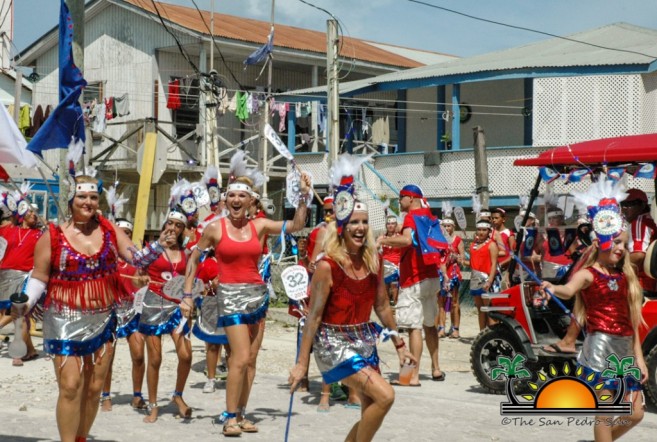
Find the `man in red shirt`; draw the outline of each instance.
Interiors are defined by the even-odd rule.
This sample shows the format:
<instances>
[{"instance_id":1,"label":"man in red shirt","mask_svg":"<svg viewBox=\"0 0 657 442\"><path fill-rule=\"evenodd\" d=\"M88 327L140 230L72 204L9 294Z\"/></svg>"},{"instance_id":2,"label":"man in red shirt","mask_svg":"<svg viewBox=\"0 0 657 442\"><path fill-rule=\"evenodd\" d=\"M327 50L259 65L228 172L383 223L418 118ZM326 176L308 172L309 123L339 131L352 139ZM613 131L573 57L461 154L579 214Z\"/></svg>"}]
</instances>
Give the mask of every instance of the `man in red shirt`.
<instances>
[{"instance_id":1,"label":"man in red shirt","mask_svg":"<svg viewBox=\"0 0 657 442\"><path fill-rule=\"evenodd\" d=\"M377 241L379 246L397 247L401 248L401 256L399 269L400 277L400 287L396 312L398 326L409 330L410 351L419 363L423 348L422 333L424 329L425 338L432 362L432 379L438 381L445 380L445 374L439 369L439 358L438 351L439 347L438 332L435 324L438 313L437 296L440 289L440 283L437 264L425 264L420 248L414 245L417 230L413 216L431 216L430 209L423 204L424 199L422 190L417 185L407 185L402 188L399 197L400 210L407 213L403 223L401 235L392 237L380 236ZM419 386L419 364L414 369L411 378L410 385Z\"/></svg>"},{"instance_id":2,"label":"man in red shirt","mask_svg":"<svg viewBox=\"0 0 657 442\"><path fill-rule=\"evenodd\" d=\"M34 266L34 251L36 244L42 233L38 227L38 219L34 208L25 200L20 200L22 204L18 204L15 212L20 224L16 226L12 224L8 224L0 228L0 235L7 243L5 255L0 264L0 312L6 312L11 306L10 296L15 293L20 293L25 279ZM14 359L12 365L17 366L22 366L24 361L35 359L38 355L29 335L29 322L23 330L23 338L27 346L27 355L21 359ZM10 314L4 314L0 319L0 328L11 322Z\"/></svg>"}]
</instances>

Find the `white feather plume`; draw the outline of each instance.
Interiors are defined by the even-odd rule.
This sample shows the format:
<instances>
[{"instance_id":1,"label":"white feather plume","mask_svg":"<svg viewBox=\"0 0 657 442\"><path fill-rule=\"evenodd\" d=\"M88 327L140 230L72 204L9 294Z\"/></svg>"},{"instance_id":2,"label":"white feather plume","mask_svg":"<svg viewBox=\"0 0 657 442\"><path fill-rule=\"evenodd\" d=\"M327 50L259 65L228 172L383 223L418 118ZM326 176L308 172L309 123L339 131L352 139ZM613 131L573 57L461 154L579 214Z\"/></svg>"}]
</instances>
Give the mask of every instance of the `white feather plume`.
<instances>
[{"instance_id":1,"label":"white feather plume","mask_svg":"<svg viewBox=\"0 0 657 442\"><path fill-rule=\"evenodd\" d=\"M190 183L184 178L178 180L172 185L170 194L171 196L169 204L170 208L173 209L179 204L182 196L186 194L191 187Z\"/></svg>"},{"instance_id":2,"label":"white feather plume","mask_svg":"<svg viewBox=\"0 0 657 442\"><path fill-rule=\"evenodd\" d=\"M453 207L451 201L446 200L441 202L442 216L444 218L450 218L452 215L453 211Z\"/></svg>"},{"instance_id":3,"label":"white feather plume","mask_svg":"<svg viewBox=\"0 0 657 442\"><path fill-rule=\"evenodd\" d=\"M551 189L549 187L544 194L544 198L545 206L549 208L559 208L559 195L553 193Z\"/></svg>"},{"instance_id":4,"label":"white feather plume","mask_svg":"<svg viewBox=\"0 0 657 442\"><path fill-rule=\"evenodd\" d=\"M262 188L265 182L265 177L263 173L257 169L253 168L254 169L248 169L246 176L251 179L254 184L253 186L253 190L257 191Z\"/></svg>"},{"instance_id":5,"label":"white feather plume","mask_svg":"<svg viewBox=\"0 0 657 442\"><path fill-rule=\"evenodd\" d=\"M91 177L96 177L97 173L97 169L95 167L91 166L85 166L84 171L84 175Z\"/></svg>"},{"instance_id":6,"label":"white feather plume","mask_svg":"<svg viewBox=\"0 0 657 442\"><path fill-rule=\"evenodd\" d=\"M202 182L207 185L209 181L213 178L217 180L218 186L221 187L222 183L221 177L219 173L219 171L217 167L213 165L208 165L207 169L206 170L202 179Z\"/></svg>"},{"instance_id":7,"label":"white feather plume","mask_svg":"<svg viewBox=\"0 0 657 442\"><path fill-rule=\"evenodd\" d=\"M21 194L25 197L27 197L31 191L31 190L33 186L30 182L26 181L24 181L20 186L20 190Z\"/></svg>"},{"instance_id":8,"label":"white feather plume","mask_svg":"<svg viewBox=\"0 0 657 442\"><path fill-rule=\"evenodd\" d=\"M238 149L231 158L230 165L230 180L233 180L239 177L247 175L248 171L247 169L246 154L244 151Z\"/></svg>"},{"instance_id":9,"label":"white feather plume","mask_svg":"<svg viewBox=\"0 0 657 442\"><path fill-rule=\"evenodd\" d=\"M76 165L82 156L84 149L84 143L80 140L75 141L75 140L72 136L68 149L66 157L67 162L71 161Z\"/></svg>"},{"instance_id":10,"label":"white feather plume","mask_svg":"<svg viewBox=\"0 0 657 442\"><path fill-rule=\"evenodd\" d=\"M480 212L481 212L482 206L480 200L479 195L473 192L472 197L472 207L473 211L476 215L476 217L478 217Z\"/></svg>"},{"instance_id":11,"label":"white feather plume","mask_svg":"<svg viewBox=\"0 0 657 442\"><path fill-rule=\"evenodd\" d=\"M357 179L361 167L365 162L372 158L373 154L362 156L353 155L347 153L340 155L329 171L329 176L330 182L333 188L337 188L340 184L342 177L347 176L352 176Z\"/></svg>"},{"instance_id":12,"label":"white feather plume","mask_svg":"<svg viewBox=\"0 0 657 442\"><path fill-rule=\"evenodd\" d=\"M616 182L607 179L606 174L601 173L597 181L592 183L586 192L574 192L570 194L575 198L575 203L580 213L586 213L588 207L597 206L600 200L605 198L614 199L619 203L629 196L625 190L625 185L620 181Z\"/></svg>"},{"instance_id":13,"label":"white feather plume","mask_svg":"<svg viewBox=\"0 0 657 442\"><path fill-rule=\"evenodd\" d=\"M118 194L117 190L115 186L111 186L105 193L106 198L108 205L110 208L110 214L112 218L120 217L123 207L128 200L128 198L125 198L123 194Z\"/></svg>"}]
</instances>

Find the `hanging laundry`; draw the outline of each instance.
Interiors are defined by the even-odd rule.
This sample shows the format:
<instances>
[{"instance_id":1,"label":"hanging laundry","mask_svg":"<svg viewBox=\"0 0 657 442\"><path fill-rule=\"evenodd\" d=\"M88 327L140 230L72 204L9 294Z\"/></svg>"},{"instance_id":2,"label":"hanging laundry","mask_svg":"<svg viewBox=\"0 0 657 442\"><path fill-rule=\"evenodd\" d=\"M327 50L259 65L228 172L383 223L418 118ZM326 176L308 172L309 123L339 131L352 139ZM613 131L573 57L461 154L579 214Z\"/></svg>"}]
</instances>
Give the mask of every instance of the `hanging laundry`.
<instances>
[{"instance_id":1,"label":"hanging laundry","mask_svg":"<svg viewBox=\"0 0 657 442\"><path fill-rule=\"evenodd\" d=\"M248 93L239 91L236 94L236 109L235 114L238 119L242 122L246 121L249 116L249 112L247 107Z\"/></svg>"},{"instance_id":2,"label":"hanging laundry","mask_svg":"<svg viewBox=\"0 0 657 442\"><path fill-rule=\"evenodd\" d=\"M42 105L37 105L32 121L32 127L29 136L33 137L45 121L44 112Z\"/></svg>"},{"instance_id":3,"label":"hanging laundry","mask_svg":"<svg viewBox=\"0 0 657 442\"><path fill-rule=\"evenodd\" d=\"M167 108L174 110L180 109L182 104L181 105L180 92L180 82L179 78L169 82L168 85L168 93Z\"/></svg>"},{"instance_id":4,"label":"hanging laundry","mask_svg":"<svg viewBox=\"0 0 657 442\"><path fill-rule=\"evenodd\" d=\"M92 126L91 129L93 132L100 133L104 132L106 127L106 110L105 103L106 102L102 101L95 107L94 111L95 117L92 122Z\"/></svg>"},{"instance_id":5,"label":"hanging laundry","mask_svg":"<svg viewBox=\"0 0 657 442\"><path fill-rule=\"evenodd\" d=\"M320 131L320 132L324 133L326 132L327 124L327 110L326 105L320 104L318 105L319 113L318 124Z\"/></svg>"},{"instance_id":6,"label":"hanging laundry","mask_svg":"<svg viewBox=\"0 0 657 442\"><path fill-rule=\"evenodd\" d=\"M296 119L300 118L301 116L301 104L302 103L299 102L295 103L295 115Z\"/></svg>"},{"instance_id":7,"label":"hanging laundry","mask_svg":"<svg viewBox=\"0 0 657 442\"><path fill-rule=\"evenodd\" d=\"M18 126L20 131L25 135L29 130L31 126L30 109L30 105L23 105L20 109L19 119Z\"/></svg>"},{"instance_id":8,"label":"hanging laundry","mask_svg":"<svg viewBox=\"0 0 657 442\"><path fill-rule=\"evenodd\" d=\"M235 93L229 102L227 110L230 112L236 112L237 108L237 105L238 93Z\"/></svg>"},{"instance_id":9,"label":"hanging laundry","mask_svg":"<svg viewBox=\"0 0 657 442\"><path fill-rule=\"evenodd\" d=\"M114 100L117 116L125 116L130 114L130 109L129 94L125 93L120 97L115 97Z\"/></svg>"},{"instance_id":10,"label":"hanging laundry","mask_svg":"<svg viewBox=\"0 0 657 442\"><path fill-rule=\"evenodd\" d=\"M270 102L271 114L274 115L274 114L278 115L280 119L279 124L278 132L281 133L286 130L285 124L287 112L289 109L289 103L279 103L275 102L273 97Z\"/></svg>"},{"instance_id":11,"label":"hanging laundry","mask_svg":"<svg viewBox=\"0 0 657 442\"><path fill-rule=\"evenodd\" d=\"M301 103L300 106L300 115L297 115L297 117L305 118L309 116L311 113L311 107L310 103L306 102L308 103Z\"/></svg>"},{"instance_id":12,"label":"hanging laundry","mask_svg":"<svg viewBox=\"0 0 657 442\"><path fill-rule=\"evenodd\" d=\"M105 99L106 115L106 120L108 121L114 118L115 115L113 111L114 107L114 101L113 97L109 97Z\"/></svg>"},{"instance_id":13,"label":"hanging laundry","mask_svg":"<svg viewBox=\"0 0 657 442\"><path fill-rule=\"evenodd\" d=\"M225 113L228 108L230 100L229 101L227 89L223 87L218 88L216 97L218 101L217 108L217 115L221 115L225 114Z\"/></svg>"}]
</instances>

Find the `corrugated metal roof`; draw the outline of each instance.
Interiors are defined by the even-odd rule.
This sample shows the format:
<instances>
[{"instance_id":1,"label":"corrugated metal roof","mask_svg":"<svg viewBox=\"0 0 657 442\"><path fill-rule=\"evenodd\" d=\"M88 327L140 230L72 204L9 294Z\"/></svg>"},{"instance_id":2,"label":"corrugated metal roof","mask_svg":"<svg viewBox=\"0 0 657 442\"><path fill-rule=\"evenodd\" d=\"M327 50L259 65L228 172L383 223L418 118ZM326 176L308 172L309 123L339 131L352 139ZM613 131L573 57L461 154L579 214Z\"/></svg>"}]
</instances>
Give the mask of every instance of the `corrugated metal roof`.
<instances>
[{"instance_id":1,"label":"corrugated metal roof","mask_svg":"<svg viewBox=\"0 0 657 442\"><path fill-rule=\"evenodd\" d=\"M617 23L571 35L567 39L557 38L485 54L397 72L388 73L362 80L340 84L340 93L349 93L375 84L461 75L529 69L581 67L597 67L631 65L642 66L648 71L651 63L657 60L657 30L637 26L625 23ZM317 87L293 92L302 94L325 93L325 88ZM602 47L615 48L623 51L606 49ZM589 44L584 44L571 40L578 40Z\"/></svg>"},{"instance_id":2,"label":"corrugated metal roof","mask_svg":"<svg viewBox=\"0 0 657 442\"><path fill-rule=\"evenodd\" d=\"M214 13L214 36L217 37L259 44L266 44L271 24L263 21L216 13ZM362 40L343 36L340 56L380 64L408 68L422 66L422 63L372 45ZM274 46L298 50L326 54L326 33L284 25L276 24L275 31ZM199 33L209 35L208 28L205 23L209 26L211 13L207 11L201 11L205 20L201 19L198 11L194 8L157 2L158 9L163 18L179 25ZM151 1L137 0L121 0L155 15L155 9Z\"/></svg>"}]
</instances>

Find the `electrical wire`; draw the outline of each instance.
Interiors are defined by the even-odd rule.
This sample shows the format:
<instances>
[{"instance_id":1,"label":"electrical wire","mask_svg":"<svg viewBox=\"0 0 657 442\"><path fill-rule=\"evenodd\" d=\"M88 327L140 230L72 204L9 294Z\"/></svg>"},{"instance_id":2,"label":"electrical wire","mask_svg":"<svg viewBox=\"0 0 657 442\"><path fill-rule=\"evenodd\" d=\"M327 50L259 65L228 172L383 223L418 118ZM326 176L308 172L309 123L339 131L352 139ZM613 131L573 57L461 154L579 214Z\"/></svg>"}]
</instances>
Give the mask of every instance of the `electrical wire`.
<instances>
[{"instance_id":1,"label":"electrical wire","mask_svg":"<svg viewBox=\"0 0 657 442\"><path fill-rule=\"evenodd\" d=\"M197 66L193 63L188 54L184 49L182 45L176 35L169 28L165 23L163 18L156 4L155 0L150 0L160 21L165 30L172 36L176 43L180 52L186 60L196 73L200 75L201 73Z\"/></svg>"},{"instance_id":2,"label":"electrical wire","mask_svg":"<svg viewBox=\"0 0 657 442\"><path fill-rule=\"evenodd\" d=\"M644 56L656 60L657 56L648 54L641 52L604 46L554 34L526 27L514 25L480 17L458 11L419 0L407 0L410 2L451 13L475 20L514 29L521 30L568 41L607 50L629 53Z\"/></svg>"},{"instance_id":3,"label":"electrical wire","mask_svg":"<svg viewBox=\"0 0 657 442\"><path fill-rule=\"evenodd\" d=\"M5 22L12 8L13 0L10 0L8 8L5 14L0 23L0 29L1 29ZM4 0L3 0L2 5L0 8L0 12L3 8L4 10L5 2Z\"/></svg>"}]
</instances>

